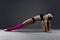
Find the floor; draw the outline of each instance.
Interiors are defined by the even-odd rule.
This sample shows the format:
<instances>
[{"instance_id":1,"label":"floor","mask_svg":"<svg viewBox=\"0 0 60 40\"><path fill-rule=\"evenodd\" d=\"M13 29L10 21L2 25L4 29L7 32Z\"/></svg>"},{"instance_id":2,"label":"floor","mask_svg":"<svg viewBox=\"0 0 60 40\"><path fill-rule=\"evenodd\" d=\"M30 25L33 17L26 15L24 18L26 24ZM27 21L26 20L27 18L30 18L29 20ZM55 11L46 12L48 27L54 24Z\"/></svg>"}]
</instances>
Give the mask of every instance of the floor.
<instances>
[{"instance_id":1,"label":"floor","mask_svg":"<svg viewBox=\"0 0 60 40\"><path fill-rule=\"evenodd\" d=\"M53 30L50 32L42 32L41 30L31 29L22 29L18 30L15 30L14 32L14 30L10 32L11 31L8 31L0 30L0 40L60 40L60 30Z\"/></svg>"}]
</instances>

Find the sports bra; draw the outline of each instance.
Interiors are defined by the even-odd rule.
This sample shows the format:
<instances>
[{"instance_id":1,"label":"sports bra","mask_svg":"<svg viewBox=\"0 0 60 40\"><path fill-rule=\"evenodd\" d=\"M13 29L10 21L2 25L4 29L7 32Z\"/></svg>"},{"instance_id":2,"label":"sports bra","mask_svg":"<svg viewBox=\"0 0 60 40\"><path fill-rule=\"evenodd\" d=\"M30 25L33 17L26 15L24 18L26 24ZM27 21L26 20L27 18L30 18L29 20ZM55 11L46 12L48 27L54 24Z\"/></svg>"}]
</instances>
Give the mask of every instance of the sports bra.
<instances>
[{"instance_id":1,"label":"sports bra","mask_svg":"<svg viewBox=\"0 0 60 40\"><path fill-rule=\"evenodd\" d=\"M41 20L45 20L43 18L44 14L40 14Z\"/></svg>"},{"instance_id":2,"label":"sports bra","mask_svg":"<svg viewBox=\"0 0 60 40\"><path fill-rule=\"evenodd\" d=\"M40 18L41 21L45 19L42 17L46 14L40 14L41 20ZM33 23L36 21L32 16ZM51 20L52 18L53 17L48 17L48 20Z\"/></svg>"},{"instance_id":3,"label":"sports bra","mask_svg":"<svg viewBox=\"0 0 60 40\"><path fill-rule=\"evenodd\" d=\"M41 20L45 20L43 18L43 14L40 14ZM36 21L32 16L33 23Z\"/></svg>"},{"instance_id":4,"label":"sports bra","mask_svg":"<svg viewBox=\"0 0 60 40\"><path fill-rule=\"evenodd\" d=\"M43 16L46 14L40 14L41 20L44 20ZM53 17L48 17L48 20L51 20L52 18Z\"/></svg>"}]
</instances>

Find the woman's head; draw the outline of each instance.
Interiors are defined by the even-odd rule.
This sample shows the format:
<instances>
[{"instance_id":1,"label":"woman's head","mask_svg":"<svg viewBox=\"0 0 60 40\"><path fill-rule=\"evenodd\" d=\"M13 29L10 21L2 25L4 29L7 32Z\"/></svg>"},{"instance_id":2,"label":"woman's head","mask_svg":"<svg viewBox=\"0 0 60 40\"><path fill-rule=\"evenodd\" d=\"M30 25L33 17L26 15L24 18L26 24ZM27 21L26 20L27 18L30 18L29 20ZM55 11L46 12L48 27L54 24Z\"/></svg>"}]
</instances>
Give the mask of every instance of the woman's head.
<instances>
[{"instance_id":1,"label":"woman's head","mask_svg":"<svg viewBox=\"0 0 60 40\"><path fill-rule=\"evenodd\" d=\"M54 17L53 16L51 12L47 12L43 14L47 17L45 18L49 18L47 19L50 20Z\"/></svg>"},{"instance_id":2,"label":"woman's head","mask_svg":"<svg viewBox=\"0 0 60 40\"><path fill-rule=\"evenodd\" d=\"M51 20L53 17L52 13L50 12L47 13L48 17L48 20Z\"/></svg>"},{"instance_id":3,"label":"woman's head","mask_svg":"<svg viewBox=\"0 0 60 40\"><path fill-rule=\"evenodd\" d=\"M53 18L53 14L50 12L44 12L42 13L44 16L45 17L49 20L51 20Z\"/></svg>"}]
</instances>

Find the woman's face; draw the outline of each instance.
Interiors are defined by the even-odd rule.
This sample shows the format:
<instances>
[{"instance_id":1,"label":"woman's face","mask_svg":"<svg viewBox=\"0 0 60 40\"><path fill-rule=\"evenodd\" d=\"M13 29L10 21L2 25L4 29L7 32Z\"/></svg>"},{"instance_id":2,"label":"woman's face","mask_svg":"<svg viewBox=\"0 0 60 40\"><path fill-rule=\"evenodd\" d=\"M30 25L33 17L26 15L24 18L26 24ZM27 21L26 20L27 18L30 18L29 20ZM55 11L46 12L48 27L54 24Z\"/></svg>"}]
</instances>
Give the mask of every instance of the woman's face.
<instances>
[{"instance_id":1,"label":"woman's face","mask_svg":"<svg viewBox=\"0 0 60 40\"><path fill-rule=\"evenodd\" d=\"M50 13L46 14L48 15L48 20L51 20L53 17L54 16Z\"/></svg>"},{"instance_id":2,"label":"woman's face","mask_svg":"<svg viewBox=\"0 0 60 40\"><path fill-rule=\"evenodd\" d=\"M53 18L53 15L50 13L49 13L45 15L45 19L49 20Z\"/></svg>"}]
</instances>

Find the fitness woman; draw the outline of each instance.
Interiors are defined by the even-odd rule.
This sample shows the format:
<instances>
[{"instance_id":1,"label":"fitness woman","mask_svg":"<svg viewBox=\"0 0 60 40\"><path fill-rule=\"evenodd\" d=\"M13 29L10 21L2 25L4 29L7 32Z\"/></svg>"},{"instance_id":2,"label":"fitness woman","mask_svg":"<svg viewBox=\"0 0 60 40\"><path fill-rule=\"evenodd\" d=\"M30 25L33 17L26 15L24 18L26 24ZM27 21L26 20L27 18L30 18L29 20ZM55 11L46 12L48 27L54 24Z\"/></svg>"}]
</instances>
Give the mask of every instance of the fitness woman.
<instances>
[{"instance_id":1,"label":"fitness woman","mask_svg":"<svg viewBox=\"0 0 60 40\"><path fill-rule=\"evenodd\" d=\"M45 32L49 32L51 28L50 29L51 25L51 20L53 17L52 13L51 12L47 12L47 13L42 14L34 16L34 17L28 19L17 25L9 28L4 29L7 31L11 31L17 29L19 29L27 25L35 23L37 21L41 21L44 33Z\"/></svg>"}]
</instances>

